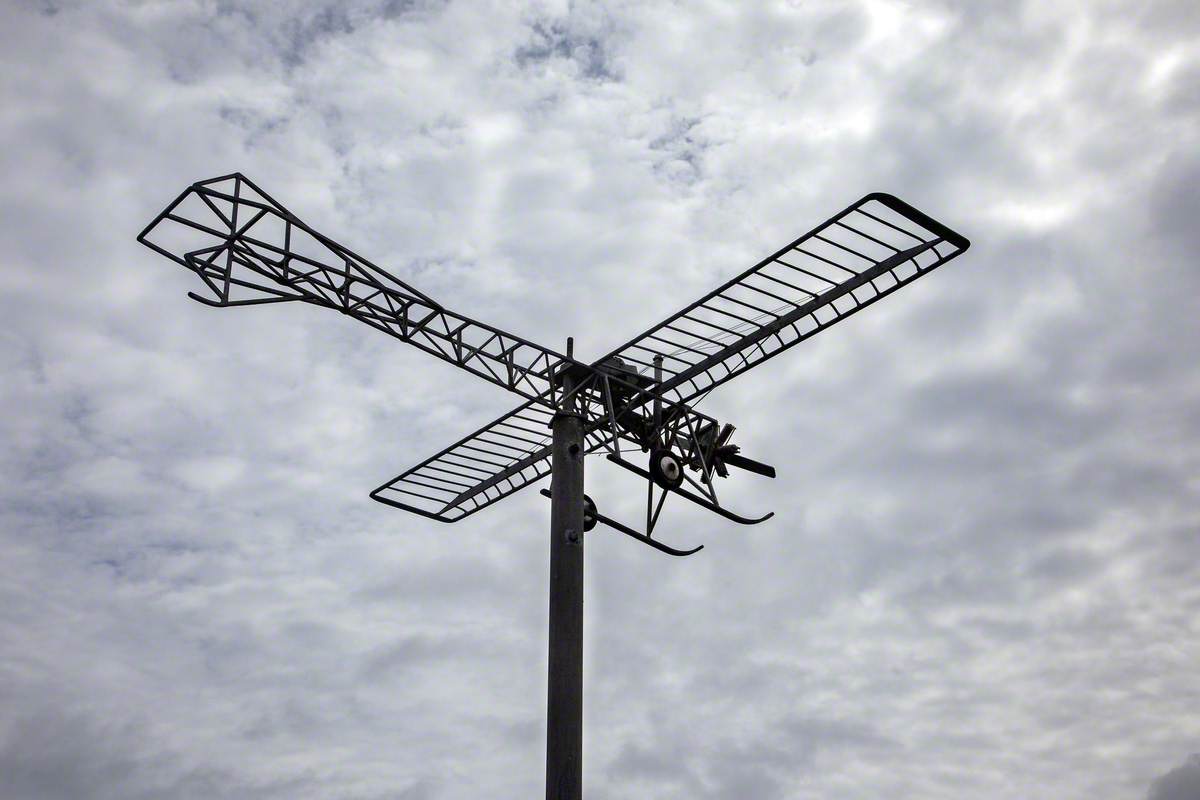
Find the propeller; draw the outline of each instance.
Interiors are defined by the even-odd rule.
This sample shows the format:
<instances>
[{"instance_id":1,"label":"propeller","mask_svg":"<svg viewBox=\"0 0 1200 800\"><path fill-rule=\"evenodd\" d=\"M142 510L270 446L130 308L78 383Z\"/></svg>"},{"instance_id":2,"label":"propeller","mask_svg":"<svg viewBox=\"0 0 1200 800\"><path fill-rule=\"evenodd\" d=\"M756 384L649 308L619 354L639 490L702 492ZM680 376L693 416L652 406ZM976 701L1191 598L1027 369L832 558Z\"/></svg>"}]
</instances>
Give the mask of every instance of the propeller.
<instances>
[{"instance_id":1,"label":"propeller","mask_svg":"<svg viewBox=\"0 0 1200 800\"><path fill-rule=\"evenodd\" d=\"M696 437L697 447L692 447L692 438L684 438L680 443L685 450L693 452L688 464L694 470L701 471L706 464L720 477L725 478L729 477L728 467L732 467L770 478L776 478L775 469L769 465L740 455L740 446L730 443L732 436L736 429L734 425L726 423L718 429L714 424L700 431Z\"/></svg>"}]
</instances>

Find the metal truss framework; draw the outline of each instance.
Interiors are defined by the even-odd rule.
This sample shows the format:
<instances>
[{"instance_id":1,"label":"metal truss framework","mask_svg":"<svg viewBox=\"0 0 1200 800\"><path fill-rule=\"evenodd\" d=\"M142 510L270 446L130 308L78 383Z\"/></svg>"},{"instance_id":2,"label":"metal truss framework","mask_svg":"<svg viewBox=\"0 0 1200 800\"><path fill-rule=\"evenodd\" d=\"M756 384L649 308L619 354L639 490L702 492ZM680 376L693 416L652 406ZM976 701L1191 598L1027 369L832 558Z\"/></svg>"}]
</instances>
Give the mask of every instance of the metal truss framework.
<instances>
[{"instance_id":1,"label":"metal truss framework","mask_svg":"<svg viewBox=\"0 0 1200 800\"><path fill-rule=\"evenodd\" d=\"M372 491L372 498L443 522L457 521L548 475L551 469L550 422L565 407L582 416L586 452L604 451L623 467L622 449L674 450L695 475L684 475L705 503L720 511L713 476L727 474L715 446L721 426L689 405L718 386L856 312L962 253L968 241L890 194L871 194L693 303L590 365L454 312L311 227L238 172L192 184L143 230L138 240L200 276L210 295L189 294L201 303L221 307L297 301L336 310L525 398L520 406ZM646 520L649 535L662 507L651 495ZM628 372L604 368L616 360L634 368ZM572 390L564 394L562 376L570 373Z\"/></svg>"},{"instance_id":2,"label":"metal truss framework","mask_svg":"<svg viewBox=\"0 0 1200 800\"><path fill-rule=\"evenodd\" d=\"M198 301L217 308L297 301L336 310L525 398L522 405L374 490L372 498L447 523L465 518L551 473L551 521L546 786L547 800L580 800L582 783L583 533L600 523L672 556L687 556L701 548L676 549L652 537L667 496L673 494L737 522L752 525L772 516L742 517L721 506L714 484L733 467L774 478L774 468L742 456L730 441L734 428L696 411L693 405L716 387L858 311L966 251L968 240L888 194L870 195L593 364L575 361L569 339L566 356L453 312L302 222L238 173L193 184L143 230L138 240L198 275L211 295L189 294ZM602 515L584 492L584 457L601 450L615 464L647 481L645 532ZM650 453L645 468L623 456L631 447Z\"/></svg>"},{"instance_id":3,"label":"metal truss framework","mask_svg":"<svg viewBox=\"0 0 1200 800\"><path fill-rule=\"evenodd\" d=\"M139 241L197 274L212 293L211 299L192 294L199 301L221 307L297 301L334 309L526 398L554 397L551 376L566 356L449 311L424 294L308 226L239 173L199 182L188 188L139 235Z\"/></svg>"},{"instance_id":4,"label":"metal truss framework","mask_svg":"<svg viewBox=\"0 0 1200 800\"><path fill-rule=\"evenodd\" d=\"M644 400L690 404L725 382L879 300L965 251L968 241L890 194L872 194L639 336L595 362L594 368L615 357L648 371L658 364L664 375ZM460 519L550 474L550 450L547 423L530 404L522 405L373 491L373 498L447 522ZM712 502L717 504L710 453L698 482L692 482ZM685 431L667 433L664 440L693 444L697 420L688 417ZM617 437L604 441L599 435L603 424L593 421L588 450L593 453L604 443L615 445ZM646 534L651 533L662 502L648 501ZM446 473L463 467L467 461L472 469L471 475ZM604 408L589 407L603 417ZM699 418L700 428L713 422Z\"/></svg>"}]
</instances>

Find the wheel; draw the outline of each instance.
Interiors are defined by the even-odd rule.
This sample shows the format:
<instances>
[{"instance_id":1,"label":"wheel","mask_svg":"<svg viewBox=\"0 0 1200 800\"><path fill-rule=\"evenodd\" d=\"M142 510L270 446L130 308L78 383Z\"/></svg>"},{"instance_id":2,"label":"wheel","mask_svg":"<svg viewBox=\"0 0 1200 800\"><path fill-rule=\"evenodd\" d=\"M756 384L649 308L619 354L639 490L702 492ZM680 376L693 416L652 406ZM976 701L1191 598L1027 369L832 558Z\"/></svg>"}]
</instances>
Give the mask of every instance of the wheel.
<instances>
[{"instance_id":1,"label":"wheel","mask_svg":"<svg viewBox=\"0 0 1200 800\"><path fill-rule=\"evenodd\" d=\"M649 469L652 479L660 486L667 489L677 489L683 482L684 477L683 470L683 464L672 451L665 449L651 451Z\"/></svg>"},{"instance_id":2,"label":"wheel","mask_svg":"<svg viewBox=\"0 0 1200 800\"><path fill-rule=\"evenodd\" d=\"M585 494L584 499L584 515L583 530L586 532L592 530L597 523L597 507L593 500Z\"/></svg>"}]
</instances>

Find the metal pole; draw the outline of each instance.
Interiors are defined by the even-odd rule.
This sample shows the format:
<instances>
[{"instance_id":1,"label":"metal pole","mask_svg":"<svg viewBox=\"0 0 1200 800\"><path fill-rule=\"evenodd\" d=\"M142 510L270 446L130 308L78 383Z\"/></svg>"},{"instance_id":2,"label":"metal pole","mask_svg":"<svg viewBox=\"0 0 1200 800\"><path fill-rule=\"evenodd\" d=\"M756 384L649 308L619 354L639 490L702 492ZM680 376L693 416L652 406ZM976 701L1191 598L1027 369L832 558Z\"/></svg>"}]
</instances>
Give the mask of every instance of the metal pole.
<instances>
[{"instance_id":1,"label":"metal pole","mask_svg":"<svg viewBox=\"0 0 1200 800\"><path fill-rule=\"evenodd\" d=\"M553 420L551 536L549 602L549 654L547 732L546 800L580 800L582 783L582 697L583 681L584 461L582 417L573 410L573 401L564 402ZM566 378L563 384L564 397L573 389L573 380Z\"/></svg>"}]
</instances>

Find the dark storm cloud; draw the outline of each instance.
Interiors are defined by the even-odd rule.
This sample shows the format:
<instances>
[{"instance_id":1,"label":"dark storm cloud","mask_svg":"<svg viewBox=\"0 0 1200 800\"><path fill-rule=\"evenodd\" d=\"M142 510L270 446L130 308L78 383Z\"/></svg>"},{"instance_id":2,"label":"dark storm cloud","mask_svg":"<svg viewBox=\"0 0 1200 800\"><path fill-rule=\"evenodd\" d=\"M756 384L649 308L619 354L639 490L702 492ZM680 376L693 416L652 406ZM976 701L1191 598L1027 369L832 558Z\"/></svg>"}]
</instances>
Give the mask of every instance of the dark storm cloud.
<instances>
[{"instance_id":1,"label":"dark storm cloud","mask_svg":"<svg viewBox=\"0 0 1200 800\"><path fill-rule=\"evenodd\" d=\"M780 479L730 481L721 494L738 509L777 511L768 525L736 530L685 507L669 506L663 538L707 550L672 563L601 530L589 539L586 784L595 797L1135 797L1195 746L1197 622L1198 319L1196 19L1189 4L790 4L718 8L540 3L519 7L394 2L31 4L10 8L0 29L0 151L3 155L0 386L0 564L0 793L10 797L444 798L536 795L542 776L545 649L545 501L530 490L457 526L435 525L368 502L367 490L512 405L502 393L319 308L206 309L185 299L193 277L136 247L133 234L187 182L241 168L302 217L448 304L533 340L599 353L722 281L869 190L894 191L972 238L968 255L710 397L701 409L737 424L746 453L779 466ZM612 516L637 518L637 487L589 464L589 491ZM1195 772L1191 761L1155 781L1149 796L1174 799Z\"/></svg>"}]
</instances>

